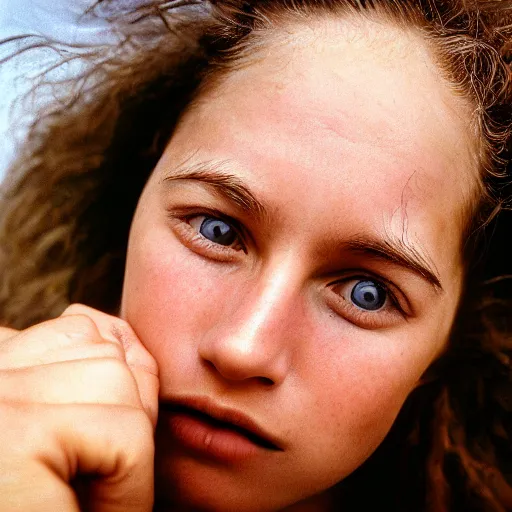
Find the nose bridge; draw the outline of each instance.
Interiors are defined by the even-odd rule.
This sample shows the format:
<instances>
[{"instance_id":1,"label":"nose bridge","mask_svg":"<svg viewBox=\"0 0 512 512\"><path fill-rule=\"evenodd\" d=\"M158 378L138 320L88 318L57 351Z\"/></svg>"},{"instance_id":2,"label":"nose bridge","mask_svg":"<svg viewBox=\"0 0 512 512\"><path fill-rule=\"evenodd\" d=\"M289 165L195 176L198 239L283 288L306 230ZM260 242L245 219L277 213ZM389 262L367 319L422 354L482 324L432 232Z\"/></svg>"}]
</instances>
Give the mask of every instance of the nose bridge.
<instances>
[{"instance_id":1,"label":"nose bridge","mask_svg":"<svg viewBox=\"0 0 512 512\"><path fill-rule=\"evenodd\" d=\"M293 281L293 271L289 262L282 262L281 265L268 269L263 275L245 301L241 303L240 318L246 340L257 340L261 338L260 342L269 341L267 335L276 335L287 326L293 313L298 290L296 285Z\"/></svg>"},{"instance_id":2,"label":"nose bridge","mask_svg":"<svg viewBox=\"0 0 512 512\"><path fill-rule=\"evenodd\" d=\"M284 379L290 365L294 334L295 317L299 304L300 284L293 258L287 258L268 266L260 272L249 292L245 293L234 299L232 307L226 308L231 312L221 322L222 328L216 331L207 343L202 355L226 378L234 380L242 380L250 378L262 378L276 383Z\"/></svg>"}]
</instances>

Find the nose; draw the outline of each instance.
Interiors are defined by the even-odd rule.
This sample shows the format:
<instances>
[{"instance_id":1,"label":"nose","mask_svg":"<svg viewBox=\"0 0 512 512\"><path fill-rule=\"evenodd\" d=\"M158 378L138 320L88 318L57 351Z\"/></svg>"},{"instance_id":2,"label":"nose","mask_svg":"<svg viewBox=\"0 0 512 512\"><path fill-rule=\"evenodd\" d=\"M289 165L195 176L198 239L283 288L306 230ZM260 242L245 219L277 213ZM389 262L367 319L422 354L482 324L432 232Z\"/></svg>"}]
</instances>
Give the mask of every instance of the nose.
<instances>
[{"instance_id":1,"label":"nose","mask_svg":"<svg viewBox=\"0 0 512 512\"><path fill-rule=\"evenodd\" d=\"M293 283L293 276L291 270L281 267L262 276L248 293L240 295L239 299L227 298L226 302L230 307L221 307L222 312L215 320L215 326L201 339L198 356L222 378L229 381L243 381L252 380L271 385L277 385L283 382L290 370L295 341L298 335L297 320L300 316L301 303L297 283Z\"/></svg>"}]
</instances>

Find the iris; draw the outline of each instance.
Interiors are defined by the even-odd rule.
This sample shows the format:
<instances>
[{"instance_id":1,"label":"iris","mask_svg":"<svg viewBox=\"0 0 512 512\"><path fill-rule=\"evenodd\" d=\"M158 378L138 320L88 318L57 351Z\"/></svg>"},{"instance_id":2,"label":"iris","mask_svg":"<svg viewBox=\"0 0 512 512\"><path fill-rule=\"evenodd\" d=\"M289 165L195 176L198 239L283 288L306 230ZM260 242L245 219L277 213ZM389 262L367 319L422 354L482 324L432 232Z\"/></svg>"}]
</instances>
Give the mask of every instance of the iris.
<instances>
[{"instance_id":1,"label":"iris","mask_svg":"<svg viewBox=\"0 0 512 512\"><path fill-rule=\"evenodd\" d=\"M202 236L219 245L228 246L232 245L236 240L237 234L233 227L220 219L211 217L206 217L201 224L199 231Z\"/></svg>"},{"instance_id":2,"label":"iris","mask_svg":"<svg viewBox=\"0 0 512 512\"><path fill-rule=\"evenodd\" d=\"M360 308L365 310L374 311L380 309L384 304L386 300L386 291L382 286L375 282L370 280L366 280L362 281L359 281L353 288L351 292L351 299L354 304Z\"/></svg>"}]
</instances>

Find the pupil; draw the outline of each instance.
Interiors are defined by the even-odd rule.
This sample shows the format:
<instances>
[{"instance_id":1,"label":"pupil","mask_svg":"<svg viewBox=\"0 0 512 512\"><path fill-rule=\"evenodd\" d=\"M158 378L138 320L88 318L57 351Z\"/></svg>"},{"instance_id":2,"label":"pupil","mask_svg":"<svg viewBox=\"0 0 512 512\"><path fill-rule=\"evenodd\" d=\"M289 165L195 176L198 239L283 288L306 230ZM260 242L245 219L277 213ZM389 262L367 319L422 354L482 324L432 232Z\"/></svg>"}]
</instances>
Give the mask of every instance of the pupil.
<instances>
[{"instance_id":1,"label":"pupil","mask_svg":"<svg viewBox=\"0 0 512 512\"><path fill-rule=\"evenodd\" d=\"M380 309L384 304L386 300L386 290L376 282L367 280L369 281L359 281L352 290L351 295L351 299L356 306L362 309L372 311Z\"/></svg>"},{"instance_id":2,"label":"pupil","mask_svg":"<svg viewBox=\"0 0 512 512\"><path fill-rule=\"evenodd\" d=\"M364 295L364 299L369 302L372 302L374 299L375 298L373 294L369 292L365 292Z\"/></svg>"},{"instance_id":3,"label":"pupil","mask_svg":"<svg viewBox=\"0 0 512 512\"><path fill-rule=\"evenodd\" d=\"M233 244L235 242L237 235L233 228L228 224L220 219L212 218L205 218L200 227L200 234L209 240L220 245L228 246Z\"/></svg>"}]
</instances>

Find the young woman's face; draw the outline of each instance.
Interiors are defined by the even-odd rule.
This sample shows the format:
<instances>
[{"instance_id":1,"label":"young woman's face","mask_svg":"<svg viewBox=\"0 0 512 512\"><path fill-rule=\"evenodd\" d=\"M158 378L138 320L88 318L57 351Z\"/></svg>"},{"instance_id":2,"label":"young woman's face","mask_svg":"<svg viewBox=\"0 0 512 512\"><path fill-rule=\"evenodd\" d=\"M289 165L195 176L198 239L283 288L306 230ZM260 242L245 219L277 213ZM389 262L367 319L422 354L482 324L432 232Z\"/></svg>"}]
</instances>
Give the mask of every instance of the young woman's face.
<instances>
[{"instance_id":1,"label":"young woman's face","mask_svg":"<svg viewBox=\"0 0 512 512\"><path fill-rule=\"evenodd\" d=\"M461 292L461 237L464 214L477 177L468 133L468 113L438 72L419 36L367 20L321 21L311 27L289 26L246 66L234 72L202 96L202 102L186 113L143 193L132 225L121 313L159 363L161 384L156 467L158 497L202 510L269 511L296 504L331 487L360 465L385 437L406 397L417 385L427 367L445 347Z\"/></svg>"}]
</instances>

